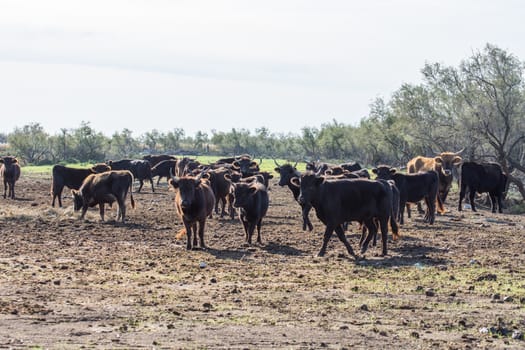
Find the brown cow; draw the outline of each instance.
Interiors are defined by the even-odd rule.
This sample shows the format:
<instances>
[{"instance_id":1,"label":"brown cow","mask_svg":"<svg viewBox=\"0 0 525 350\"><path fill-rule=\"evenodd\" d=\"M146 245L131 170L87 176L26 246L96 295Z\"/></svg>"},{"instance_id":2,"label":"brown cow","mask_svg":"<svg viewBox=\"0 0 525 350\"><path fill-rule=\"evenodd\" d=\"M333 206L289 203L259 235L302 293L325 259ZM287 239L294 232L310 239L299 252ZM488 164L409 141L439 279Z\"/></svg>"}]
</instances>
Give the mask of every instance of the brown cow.
<instances>
[{"instance_id":1,"label":"brown cow","mask_svg":"<svg viewBox=\"0 0 525 350\"><path fill-rule=\"evenodd\" d=\"M68 188L78 190L87 176L92 174L99 173L111 170L109 166L103 163L99 163L88 169L84 169L72 168L57 164L52 169L52 183L51 187L52 203L52 207L56 206L54 201L58 198L59 207L62 207L62 201L61 199L64 186L67 186Z\"/></svg>"},{"instance_id":2,"label":"brown cow","mask_svg":"<svg viewBox=\"0 0 525 350\"><path fill-rule=\"evenodd\" d=\"M126 208L125 201L129 189L130 194L130 198L132 209L135 205L132 192L133 178L132 172L125 170L119 171L109 171L97 174L91 174L84 180L79 190L71 190L74 197L74 210L77 211L82 208L80 219L83 219L88 208L99 205L101 220L104 221L104 209L105 203L111 204L117 200L118 206L116 219L125 222Z\"/></svg>"},{"instance_id":3,"label":"brown cow","mask_svg":"<svg viewBox=\"0 0 525 350\"><path fill-rule=\"evenodd\" d=\"M6 198L6 192L9 187L8 196L9 198L14 199L15 197L15 192L14 190L16 181L18 181L21 172L19 164L17 158L10 156L5 156L0 159L0 163L2 163L0 170L0 174L3 178L4 186L4 192L3 197Z\"/></svg>"},{"instance_id":4,"label":"brown cow","mask_svg":"<svg viewBox=\"0 0 525 350\"><path fill-rule=\"evenodd\" d=\"M443 152L432 158L420 156L415 157L407 163L407 173L414 174L423 171L428 171L433 170L437 172L439 180L438 212L442 213L446 212L443 205L452 186L453 174L452 176L453 169L461 164L462 159L459 155L463 150L456 152ZM420 204L418 202L418 209L421 213L422 211ZM411 210L407 207L408 215Z\"/></svg>"},{"instance_id":5,"label":"brown cow","mask_svg":"<svg viewBox=\"0 0 525 350\"><path fill-rule=\"evenodd\" d=\"M178 177L172 175L169 184L176 190L175 203L175 208L185 227L181 232L187 234L187 250L192 249L191 238L193 233L193 248L197 247L197 234L198 232L200 243L200 247L205 249L204 236L204 231L206 219L212 213L215 202L215 197L208 181L199 177L188 176ZM197 230L197 223L199 226Z\"/></svg>"}]
</instances>

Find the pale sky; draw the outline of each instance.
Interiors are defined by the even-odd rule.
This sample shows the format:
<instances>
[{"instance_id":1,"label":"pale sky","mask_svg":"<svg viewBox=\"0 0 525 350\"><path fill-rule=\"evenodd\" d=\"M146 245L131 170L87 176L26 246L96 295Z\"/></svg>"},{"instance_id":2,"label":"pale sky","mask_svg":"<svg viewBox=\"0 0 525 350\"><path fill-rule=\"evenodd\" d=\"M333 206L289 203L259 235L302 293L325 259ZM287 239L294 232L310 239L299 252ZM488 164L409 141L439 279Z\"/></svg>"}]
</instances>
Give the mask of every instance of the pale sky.
<instances>
[{"instance_id":1,"label":"pale sky","mask_svg":"<svg viewBox=\"0 0 525 350\"><path fill-rule=\"evenodd\" d=\"M374 0L350 1L268 0L264 1L98 0L82 1L0 0L0 132L6 133L29 123L39 123L52 135L62 128L78 128L83 120L89 122L94 129L108 135L128 127L136 137L153 129L165 132L174 128L183 128L190 137L199 130L211 134L210 130L229 131L233 128L255 129L266 126L271 132L298 133L303 126L318 127L333 120L354 125L369 113L369 105L377 96L387 99L404 83L421 83L420 71L426 62L438 62L455 66L489 42L525 60L525 3L518 0L432 0Z\"/></svg>"}]
</instances>

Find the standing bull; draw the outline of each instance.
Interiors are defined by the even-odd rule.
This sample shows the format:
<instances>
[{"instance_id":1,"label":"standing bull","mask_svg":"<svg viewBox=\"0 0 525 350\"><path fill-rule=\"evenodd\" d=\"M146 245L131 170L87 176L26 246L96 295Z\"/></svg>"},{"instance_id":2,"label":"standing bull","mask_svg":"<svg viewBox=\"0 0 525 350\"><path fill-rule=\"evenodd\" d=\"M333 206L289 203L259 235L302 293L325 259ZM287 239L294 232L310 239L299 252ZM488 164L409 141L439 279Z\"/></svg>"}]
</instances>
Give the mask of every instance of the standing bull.
<instances>
[{"instance_id":1,"label":"standing bull","mask_svg":"<svg viewBox=\"0 0 525 350\"><path fill-rule=\"evenodd\" d=\"M496 163L486 163L466 162L461 165L460 192L458 210L462 211L462 202L468 187L471 208L474 212L476 211L474 199L476 192L481 193L488 192L491 200L492 212L496 213L496 203L497 203L499 213L502 213L502 198L505 191L507 180L507 176L503 173L500 165Z\"/></svg>"},{"instance_id":2,"label":"standing bull","mask_svg":"<svg viewBox=\"0 0 525 350\"><path fill-rule=\"evenodd\" d=\"M192 243L191 239L193 233L193 248L197 247L197 234L198 232L200 243L200 247L205 249L204 232L206 218L212 214L215 202L215 197L208 181L201 178L201 176L194 177L190 176L177 177L172 175L168 183L176 190L175 203L175 207L177 212L184 224L184 228L180 233L186 233L187 237L187 250L192 249Z\"/></svg>"},{"instance_id":3,"label":"standing bull","mask_svg":"<svg viewBox=\"0 0 525 350\"><path fill-rule=\"evenodd\" d=\"M10 156L5 156L0 159L0 163L2 163L0 170L0 175L3 179L4 187L4 192L3 197L6 198L7 189L9 189L7 196L8 198L15 199L15 185L16 181L20 178L21 170L17 158Z\"/></svg>"},{"instance_id":4,"label":"standing bull","mask_svg":"<svg viewBox=\"0 0 525 350\"><path fill-rule=\"evenodd\" d=\"M84 180L79 190L71 190L74 197L74 210L77 211L82 208L80 219L84 218L88 207L92 207L99 205L101 220L104 221L104 209L105 203L111 204L116 201L118 205L116 220L121 219L122 223L125 223L126 208L125 201L129 190L130 194L130 198L132 209L135 205L132 192L133 176L131 172L125 170L123 171L109 171L97 174L91 174Z\"/></svg>"},{"instance_id":5,"label":"standing bull","mask_svg":"<svg viewBox=\"0 0 525 350\"><path fill-rule=\"evenodd\" d=\"M244 228L246 240L250 246L252 243L252 237L255 229L257 226L257 241L260 245L262 243L261 236L261 230L262 220L267 212L269 204L268 192L264 184L258 182L246 183L241 182L232 185L234 199L233 206L239 210L239 216Z\"/></svg>"},{"instance_id":6,"label":"standing bull","mask_svg":"<svg viewBox=\"0 0 525 350\"><path fill-rule=\"evenodd\" d=\"M366 252L369 242L377 233L376 219L381 230L382 246L382 255L387 255L388 222L392 212L392 192L383 183L365 179L351 179L329 180L310 172L302 174L300 180L294 179L294 184L300 187L299 202L308 203L313 206L318 217L326 226L323 243L318 255L323 256L326 251L328 243L334 231L345 246L350 255L356 256L344 233L343 224L350 221L362 222L368 230L368 234L361 248L362 254Z\"/></svg>"}]
</instances>

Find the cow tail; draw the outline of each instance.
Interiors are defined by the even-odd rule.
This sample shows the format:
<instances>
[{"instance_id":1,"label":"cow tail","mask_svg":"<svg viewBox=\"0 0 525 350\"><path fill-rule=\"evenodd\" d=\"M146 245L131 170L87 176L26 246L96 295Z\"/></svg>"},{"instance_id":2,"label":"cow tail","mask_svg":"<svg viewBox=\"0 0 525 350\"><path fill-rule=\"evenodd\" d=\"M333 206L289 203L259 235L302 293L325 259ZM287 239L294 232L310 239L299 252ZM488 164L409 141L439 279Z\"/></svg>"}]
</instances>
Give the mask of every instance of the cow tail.
<instances>
[{"instance_id":1,"label":"cow tail","mask_svg":"<svg viewBox=\"0 0 525 350\"><path fill-rule=\"evenodd\" d=\"M175 236L177 240L182 240L183 238L186 234L186 230L187 229L183 228L175 235L177 236Z\"/></svg>"}]
</instances>

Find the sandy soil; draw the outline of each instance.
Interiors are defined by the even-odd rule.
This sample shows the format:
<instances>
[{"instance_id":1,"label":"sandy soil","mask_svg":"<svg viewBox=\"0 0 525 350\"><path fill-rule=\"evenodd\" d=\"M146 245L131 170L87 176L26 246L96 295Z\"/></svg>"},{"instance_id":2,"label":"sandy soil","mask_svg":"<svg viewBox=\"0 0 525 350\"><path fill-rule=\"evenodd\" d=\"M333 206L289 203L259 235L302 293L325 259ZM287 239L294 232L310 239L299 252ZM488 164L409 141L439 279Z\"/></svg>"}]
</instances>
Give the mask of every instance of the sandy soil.
<instances>
[{"instance_id":1,"label":"sandy soil","mask_svg":"<svg viewBox=\"0 0 525 350\"><path fill-rule=\"evenodd\" d=\"M0 348L232 348L236 349L267 348L315 349L322 348L385 348L525 349L525 293L525 217L491 213L487 210L457 212L453 193L449 201L448 213L437 218L433 226L426 225L417 214L402 227L402 240L389 243L389 256L379 257L380 245L370 248L365 259L357 262L348 256L342 244L333 236L326 258L315 257L321 245L323 226L311 212L315 230L311 233L301 231L300 209L288 189L270 185L270 210L263 224L263 245L246 246L240 221L216 217L208 221L205 234L208 250L185 251L185 241L176 240L175 235L182 227L173 207L174 193L162 182L155 194L145 185L143 192L135 195L137 209L129 209L127 224L113 222L114 208L106 214L108 222L99 222L98 209L89 210L86 221L80 221L70 198L64 199L64 208L50 208L50 176L23 176L16 188L17 200L0 199ZM357 226L351 226L347 236L356 251L359 238Z\"/></svg>"}]
</instances>

